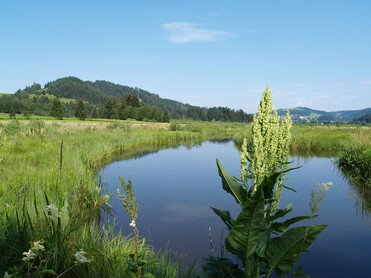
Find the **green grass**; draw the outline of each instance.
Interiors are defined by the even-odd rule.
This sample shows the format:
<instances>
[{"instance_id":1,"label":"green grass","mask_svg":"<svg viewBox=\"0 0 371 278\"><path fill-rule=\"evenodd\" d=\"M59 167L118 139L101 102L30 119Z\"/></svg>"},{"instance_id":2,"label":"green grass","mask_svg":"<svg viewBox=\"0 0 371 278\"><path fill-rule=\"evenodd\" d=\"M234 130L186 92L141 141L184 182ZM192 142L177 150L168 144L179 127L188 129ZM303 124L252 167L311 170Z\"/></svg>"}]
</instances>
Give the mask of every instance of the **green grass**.
<instances>
[{"instance_id":1,"label":"green grass","mask_svg":"<svg viewBox=\"0 0 371 278\"><path fill-rule=\"evenodd\" d=\"M77 100L76 99L64 98L59 98L63 104L64 103L77 102ZM53 95L51 95L46 93L47 94L41 96L44 96L50 99L51 100L52 100L56 97ZM32 100L33 98L34 97L38 95L35 94L29 94L29 99Z\"/></svg>"},{"instance_id":2,"label":"green grass","mask_svg":"<svg viewBox=\"0 0 371 278\"><path fill-rule=\"evenodd\" d=\"M340 125L341 126L333 125L320 125L294 124L291 130L292 135L291 142L291 155L301 155L308 156L312 155L323 156L331 156L335 157L339 156L340 152L347 150L355 146L367 146L371 145L371 127ZM246 128L243 129L242 133L235 135L234 139L237 145L242 146L243 138L247 138L248 142L251 141L252 135L250 126L246 124Z\"/></svg>"},{"instance_id":3,"label":"green grass","mask_svg":"<svg viewBox=\"0 0 371 278\"><path fill-rule=\"evenodd\" d=\"M120 235L114 236L105 229L100 229L90 224L98 219L100 212L106 205L102 200L104 195L96 176L96 171L116 153L125 152L140 146L166 146L182 142L224 137L230 137L239 130L235 125L219 123L201 123L199 127L193 122L179 123L181 131L169 131L169 124L157 124L132 121L128 122L60 122L54 121L47 124L39 120L23 121L11 121L0 126L0 201L3 205L0 209L1 224L0 229L0 274L6 272L15 273L14 265L24 277L31 265L22 262L22 254L30 249L33 242L42 241L46 250L40 257L45 263L35 262L34 266L38 266L40 270L31 269L36 276L42 271L53 270L59 275L74 265L74 253L81 249L86 251L88 257L95 257L89 266L83 264L75 266L63 276L80 277L116 277L121 276L128 272L127 259L131 251L129 238ZM50 220L46 209L47 205L55 205L63 216L55 221ZM172 261L165 264L174 271L179 267L179 261ZM63 138L63 154L62 167L60 170L60 150ZM164 271L161 265L154 266L158 274Z\"/></svg>"},{"instance_id":4,"label":"green grass","mask_svg":"<svg viewBox=\"0 0 371 278\"><path fill-rule=\"evenodd\" d=\"M356 183L364 185L371 187L371 146L368 147L354 146L348 149L343 152L338 160L338 166L347 176L352 178Z\"/></svg>"},{"instance_id":5,"label":"green grass","mask_svg":"<svg viewBox=\"0 0 371 278\"><path fill-rule=\"evenodd\" d=\"M309 118L309 119L313 120L319 118L321 115L317 113L310 113Z\"/></svg>"}]
</instances>

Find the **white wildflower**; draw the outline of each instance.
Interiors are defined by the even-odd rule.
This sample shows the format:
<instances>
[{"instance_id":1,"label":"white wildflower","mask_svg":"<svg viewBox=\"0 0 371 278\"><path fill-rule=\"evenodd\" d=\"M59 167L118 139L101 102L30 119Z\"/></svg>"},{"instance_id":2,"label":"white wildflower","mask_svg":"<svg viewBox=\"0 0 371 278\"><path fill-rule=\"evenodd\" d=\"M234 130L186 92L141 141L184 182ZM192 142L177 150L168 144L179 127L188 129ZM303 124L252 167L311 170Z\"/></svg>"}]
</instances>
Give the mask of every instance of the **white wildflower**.
<instances>
[{"instance_id":1,"label":"white wildflower","mask_svg":"<svg viewBox=\"0 0 371 278\"><path fill-rule=\"evenodd\" d=\"M13 276L10 274L7 273L9 272L5 272L3 278L9 278Z\"/></svg>"},{"instance_id":2,"label":"white wildflower","mask_svg":"<svg viewBox=\"0 0 371 278\"><path fill-rule=\"evenodd\" d=\"M129 225L135 228L136 226L135 220L132 220L130 224Z\"/></svg>"},{"instance_id":3,"label":"white wildflower","mask_svg":"<svg viewBox=\"0 0 371 278\"><path fill-rule=\"evenodd\" d=\"M328 183L317 184L317 189L312 188L311 193L311 197L310 206L312 213L313 214L319 210L319 206L321 202L324 198L325 194L329 189L329 187L333 184L332 182L328 182Z\"/></svg>"},{"instance_id":4,"label":"white wildflower","mask_svg":"<svg viewBox=\"0 0 371 278\"><path fill-rule=\"evenodd\" d=\"M104 195L101 200L102 200L102 203L107 203L110 198L109 195Z\"/></svg>"},{"instance_id":5,"label":"white wildflower","mask_svg":"<svg viewBox=\"0 0 371 278\"><path fill-rule=\"evenodd\" d=\"M53 220L57 220L55 219L63 217L62 216L62 214L55 205L51 204L53 205L48 205L45 210L51 213L47 216Z\"/></svg>"},{"instance_id":6,"label":"white wildflower","mask_svg":"<svg viewBox=\"0 0 371 278\"><path fill-rule=\"evenodd\" d=\"M81 251L76 252L74 255L76 259L75 263L91 263L92 260L91 259L87 259L86 255L87 253L83 250L79 250Z\"/></svg>"},{"instance_id":7,"label":"white wildflower","mask_svg":"<svg viewBox=\"0 0 371 278\"><path fill-rule=\"evenodd\" d=\"M41 243L41 241L36 241L38 242L34 242L34 246L31 248L35 251L39 250L44 251L45 249L45 248Z\"/></svg>"},{"instance_id":8,"label":"white wildflower","mask_svg":"<svg viewBox=\"0 0 371 278\"><path fill-rule=\"evenodd\" d=\"M38 256L31 250L27 251L29 252L25 252L23 253L24 257L23 256L22 260L27 262L32 260Z\"/></svg>"}]
</instances>

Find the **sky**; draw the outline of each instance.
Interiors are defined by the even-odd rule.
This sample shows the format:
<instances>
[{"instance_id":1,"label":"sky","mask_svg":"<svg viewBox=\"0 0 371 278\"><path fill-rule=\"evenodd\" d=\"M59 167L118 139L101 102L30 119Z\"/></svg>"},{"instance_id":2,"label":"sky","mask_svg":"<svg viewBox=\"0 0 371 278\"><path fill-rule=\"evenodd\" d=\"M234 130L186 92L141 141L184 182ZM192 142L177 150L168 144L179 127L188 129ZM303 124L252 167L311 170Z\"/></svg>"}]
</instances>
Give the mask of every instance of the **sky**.
<instances>
[{"instance_id":1,"label":"sky","mask_svg":"<svg viewBox=\"0 0 371 278\"><path fill-rule=\"evenodd\" d=\"M304 106L319 110L332 111L360 109L371 107L371 1L367 0L301 0L257 0L253 1L191 0L146 1L120 0L0 0L0 93L12 93L36 82L44 86L47 82L68 76L74 76L84 80L105 80L118 84L141 88L162 97L204 107L225 106L255 114L263 91L269 82L275 108L288 108Z\"/></svg>"}]
</instances>

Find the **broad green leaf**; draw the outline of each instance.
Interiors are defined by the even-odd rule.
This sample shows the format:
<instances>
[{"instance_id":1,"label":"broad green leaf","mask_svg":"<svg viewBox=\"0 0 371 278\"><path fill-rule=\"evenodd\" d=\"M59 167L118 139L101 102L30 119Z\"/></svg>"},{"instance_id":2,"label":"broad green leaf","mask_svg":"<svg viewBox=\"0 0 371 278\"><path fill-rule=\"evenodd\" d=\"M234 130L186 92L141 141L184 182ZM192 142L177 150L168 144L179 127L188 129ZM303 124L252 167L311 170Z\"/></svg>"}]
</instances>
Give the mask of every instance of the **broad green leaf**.
<instances>
[{"instance_id":1,"label":"broad green leaf","mask_svg":"<svg viewBox=\"0 0 371 278\"><path fill-rule=\"evenodd\" d=\"M280 232L286 232L289 226L295 223L306 219L310 219L312 216L298 216L298 217L291 218L283 222L276 222L271 224L270 228L275 231ZM317 215L315 215L312 217L317 217Z\"/></svg>"},{"instance_id":2,"label":"broad green leaf","mask_svg":"<svg viewBox=\"0 0 371 278\"><path fill-rule=\"evenodd\" d=\"M315 239L319 233L323 231L326 227L326 225L316 225L310 227L307 236L306 235L307 227L298 227L291 229L285 233L280 237L278 237L271 239L267 246L264 256L269 267L269 271L268 276L275 270L278 276L282 276L292 271L294 265L301 253L305 251L311 244ZM306 239L304 243L304 241L305 235Z\"/></svg>"},{"instance_id":3,"label":"broad green leaf","mask_svg":"<svg viewBox=\"0 0 371 278\"><path fill-rule=\"evenodd\" d=\"M275 220L284 216L293 210L291 209L286 208L284 209L278 209L274 215L270 216L267 217L267 222L269 223L274 221Z\"/></svg>"},{"instance_id":4,"label":"broad green leaf","mask_svg":"<svg viewBox=\"0 0 371 278\"><path fill-rule=\"evenodd\" d=\"M263 254L264 254L267 244L269 241L271 234L271 233L270 229L267 229L263 234L257 246L256 251L257 256L259 257Z\"/></svg>"},{"instance_id":5,"label":"broad green leaf","mask_svg":"<svg viewBox=\"0 0 371 278\"><path fill-rule=\"evenodd\" d=\"M263 182L262 180L261 186L262 186L264 191L264 195L266 199L270 199L273 197L274 193L274 187L280 174L280 172L275 172L277 173L274 173L269 176L265 176Z\"/></svg>"},{"instance_id":6,"label":"broad green leaf","mask_svg":"<svg viewBox=\"0 0 371 278\"><path fill-rule=\"evenodd\" d=\"M217 161L217 165L219 174L222 180L223 189L230 193L235 199L242 207L246 199L246 195L247 195L246 191L241 184L234 179L233 178L230 173L225 170L220 163L218 159Z\"/></svg>"},{"instance_id":7,"label":"broad green leaf","mask_svg":"<svg viewBox=\"0 0 371 278\"><path fill-rule=\"evenodd\" d=\"M207 277L214 278L240 278L245 277L245 273L241 270L239 268L238 264L233 263L230 259L222 257L216 257L210 256L202 260L206 262L202 265L202 269L204 273Z\"/></svg>"},{"instance_id":8,"label":"broad green leaf","mask_svg":"<svg viewBox=\"0 0 371 278\"><path fill-rule=\"evenodd\" d=\"M225 241L227 250L236 255L241 259L245 267L248 257L255 253L258 244L266 229L266 222L264 216L264 194L262 188L260 187L252 199L247 199L238 217L234 223Z\"/></svg>"},{"instance_id":9,"label":"broad green leaf","mask_svg":"<svg viewBox=\"0 0 371 278\"><path fill-rule=\"evenodd\" d=\"M216 214L220 217L223 222L227 225L229 231L232 228L234 221L231 217L230 213L229 211L221 210L211 207L211 208L215 213Z\"/></svg>"}]
</instances>

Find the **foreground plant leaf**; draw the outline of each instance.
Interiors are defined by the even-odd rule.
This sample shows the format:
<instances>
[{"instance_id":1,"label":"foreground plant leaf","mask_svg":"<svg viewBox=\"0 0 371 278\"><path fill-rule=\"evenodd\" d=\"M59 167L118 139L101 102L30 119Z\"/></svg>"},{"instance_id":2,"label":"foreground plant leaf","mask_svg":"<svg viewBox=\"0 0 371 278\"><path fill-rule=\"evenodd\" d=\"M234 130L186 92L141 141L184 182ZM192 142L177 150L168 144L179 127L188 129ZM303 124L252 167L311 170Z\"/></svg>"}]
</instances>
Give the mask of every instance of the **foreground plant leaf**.
<instances>
[{"instance_id":1,"label":"foreground plant leaf","mask_svg":"<svg viewBox=\"0 0 371 278\"><path fill-rule=\"evenodd\" d=\"M269 267L269 271L268 276L275 270L277 275L281 276L285 274L290 273L294 266L298 258L298 255L305 251L312 243L316 239L317 235L323 231L328 225L316 225L310 227L307 236L306 234L308 227L298 227L291 229L285 233L281 237L277 237L270 240L265 251L264 257Z\"/></svg>"},{"instance_id":2,"label":"foreground plant leaf","mask_svg":"<svg viewBox=\"0 0 371 278\"><path fill-rule=\"evenodd\" d=\"M300 216L291 218L283 222L276 222L271 224L270 228L275 231L278 232L286 232L289 226L295 223L306 219L310 219L318 216L316 215L312 216Z\"/></svg>"},{"instance_id":3,"label":"foreground plant leaf","mask_svg":"<svg viewBox=\"0 0 371 278\"><path fill-rule=\"evenodd\" d=\"M223 189L229 193L235 198L236 202L243 206L247 196L246 191L241 184L232 177L232 175L225 170L220 163L218 159L217 160L217 166L219 174L222 180Z\"/></svg>"},{"instance_id":4,"label":"foreground plant leaf","mask_svg":"<svg viewBox=\"0 0 371 278\"><path fill-rule=\"evenodd\" d=\"M233 224L235 221L232 219L229 211L221 210L211 207L211 208L221 219L227 226L228 230L230 230L232 228Z\"/></svg>"},{"instance_id":5,"label":"foreground plant leaf","mask_svg":"<svg viewBox=\"0 0 371 278\"><path fill-rule=\"evenodd\" d=\"M207 277L212 278L240 278L245 277L245 273L241 270L239 268L238 264L234 264L230 259L222 257L216 257L211 256L202 259L206 262L202 265L203 272L206 274Z\"/></svg>"},{"instance_id":6,"label":"foreground plant leaf","mask_svg":"<svg viewBox=\"0 0 371 278\"><path fill-rule=\"evenodd\" d=\"M248 257L255 253L258 244L262 236L266 229L266 224L264 216L264 195L261 187L251 199L247 199L243 207L241 212L230 230L230 232L225 241L227 250L236 255L241 259L245 267Z\"/></svg>"}]
</instances>

